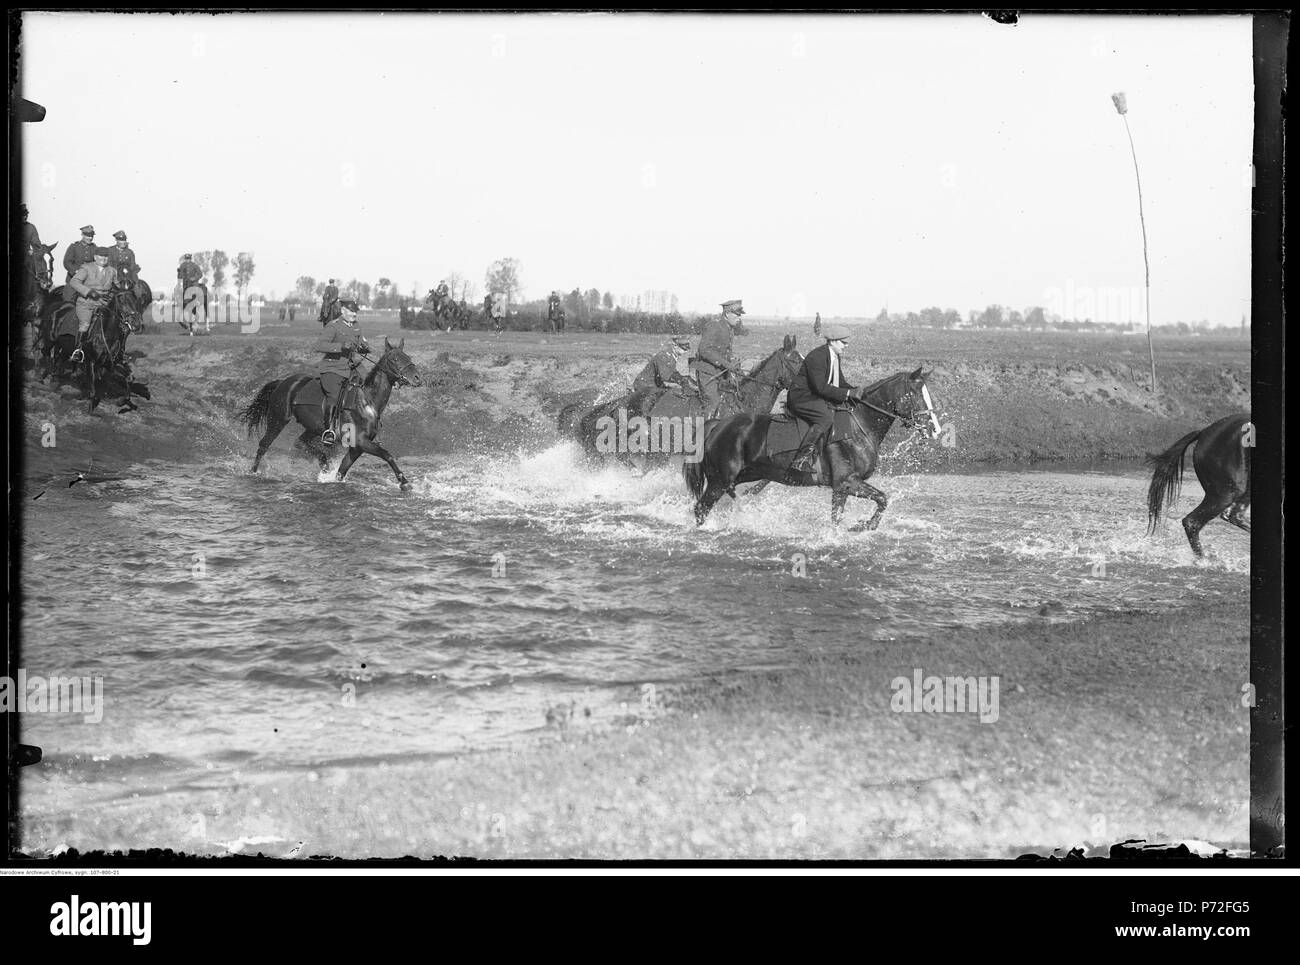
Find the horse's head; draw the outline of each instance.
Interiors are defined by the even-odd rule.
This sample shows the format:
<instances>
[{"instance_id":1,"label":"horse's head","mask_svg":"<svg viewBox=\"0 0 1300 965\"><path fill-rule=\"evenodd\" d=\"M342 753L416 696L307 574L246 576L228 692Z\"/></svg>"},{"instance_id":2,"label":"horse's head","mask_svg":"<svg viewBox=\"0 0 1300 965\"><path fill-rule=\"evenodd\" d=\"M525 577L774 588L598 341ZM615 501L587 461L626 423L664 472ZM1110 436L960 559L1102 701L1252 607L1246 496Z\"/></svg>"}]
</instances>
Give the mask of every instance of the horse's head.
<instances>
[{"instance_id":1,"label":"horse's head","mask_svg":"<svg viewBox=\"0 0 1300 965\"><path fill-rule=\"evenodd\" d=\"M42 291L49 291L53 283L53 269L54 263L52 253L58 242L47 245L39 244L31 246L30 259L30 269Z\"/></svg>"},{"instance_id":2,"label":"horse's head","mask_svg":"<svg viewBox=\"0 0 1300 965\"><path fill-rule=\"evenodd\" d=\"M408 385L418 387L423 385L418 368L404 351L404 338L394 346L385 334L384 343L385 349L376 366L376 371L382 371L395 386Z\"/></svg>"},{"instance_id":3,"label":"horse's head","mask_svg":"<svg viewBox=\"0 0 1300 965\"><path fill-rule=\"evenodd\" d=\"M756 383L773 387L778 390L788 388L793 382L800 370L804 357L796 350L796 337L792 335L785 335L782 346L753 368L746 378Z\"/></svg>"},{"instance_id":4,"label":"horse's head","mask_svg":"<svg viewBox=\"0 0 1300 965\"><path fill-rule=\"evenodd\" d=\"M131 289L114 289L110 294L108 302L111 310L121 324L130 332L139 332L142 328L142 309L137 296Z\"/></svg>"},{"instance_id":5,"label":"horse's head","mask_svg":"<svg viewBox=\"0 0 1300 965\"><path fill-rule=\"evenodd\" d=\"M908 428L928 439L937 438L941 431L931 395L925 380L928 375L919 367L911 373L899 373L884 380L872 387L871 403L891 412Z\"/></svg>"}]
</instances>

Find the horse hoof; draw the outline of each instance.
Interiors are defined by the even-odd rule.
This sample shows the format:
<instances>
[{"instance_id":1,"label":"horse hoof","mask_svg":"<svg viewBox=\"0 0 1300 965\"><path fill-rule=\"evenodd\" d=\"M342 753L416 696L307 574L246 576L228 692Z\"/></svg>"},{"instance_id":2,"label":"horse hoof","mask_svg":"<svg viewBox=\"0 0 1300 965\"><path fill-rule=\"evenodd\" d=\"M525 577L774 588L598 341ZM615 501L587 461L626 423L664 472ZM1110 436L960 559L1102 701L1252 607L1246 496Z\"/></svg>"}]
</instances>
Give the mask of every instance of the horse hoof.
<instances>
[{"instance_id":1,"label":"horse hoof","mask_svg":"<svg viewBox=\"0 0 1300 965\"><path fill-rule=\"evenodd\" d=\"M408 481L402 481L400 485L401 491L411 491L413 488L412 484Z\"/></svg>"}]
</instances>

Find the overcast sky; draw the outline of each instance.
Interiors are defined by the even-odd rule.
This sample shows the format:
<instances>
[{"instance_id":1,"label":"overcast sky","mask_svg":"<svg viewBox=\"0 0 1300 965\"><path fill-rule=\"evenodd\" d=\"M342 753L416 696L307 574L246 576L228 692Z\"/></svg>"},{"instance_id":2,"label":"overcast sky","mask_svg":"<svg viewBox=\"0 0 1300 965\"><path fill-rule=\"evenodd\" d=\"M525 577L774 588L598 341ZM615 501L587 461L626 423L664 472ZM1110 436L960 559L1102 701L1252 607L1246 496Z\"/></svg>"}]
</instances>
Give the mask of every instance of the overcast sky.
<instances>
[{"instance_id":1,"label":"overcast sky","mask_svg":"<svg viewBox=\"0 0 1300 965\"><path fill-rule=\"evenodd\" d=\"M518 257L529 298L556 288L677 292L684 309L708 310L730 297L761 314L875 315L879 311L1058 303L1068 317L1142 288L1143 260L1132 157L1110 93L1125 90L1141 171L1150 248L1153 320L1237 324L1250 305L1251 26L1248 18L1026 16L1013 28L977 16L809 17L318 15L145 15L28 13L21 40L24 95L48 108L45 122L26 125L26 199L43 238L65 247L89 221L106 244L118 227L128 231L146 280L158 288L172 283L180 252L204 249L255 252L259 290L285 293L299 275L394 279L403 291L424 291L453 269L479 283L493 258Z\"/></svg>"}]
</instances>

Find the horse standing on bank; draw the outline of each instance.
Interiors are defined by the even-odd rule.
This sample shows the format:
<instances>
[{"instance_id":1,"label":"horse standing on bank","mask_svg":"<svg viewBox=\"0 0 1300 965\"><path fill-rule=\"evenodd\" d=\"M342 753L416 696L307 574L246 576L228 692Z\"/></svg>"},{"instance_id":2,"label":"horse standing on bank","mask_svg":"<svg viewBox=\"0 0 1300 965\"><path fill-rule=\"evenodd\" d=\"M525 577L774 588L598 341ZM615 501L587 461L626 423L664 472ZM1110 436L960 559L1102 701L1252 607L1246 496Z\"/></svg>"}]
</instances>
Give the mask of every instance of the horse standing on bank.
<instances>
[{"instance_id":1,"label":"horse standing on bank","mask_svg":"<svg viewBox=\"0 0 1300 965\"><path fill-rule=\"evenodd\" d=\"M320 379L315 375L300 374L266 383L239 417L252 436L259 428L265 427L251 471L256 473L267 450L292 419L305 429L294 445L316 457L322 470L327 469L331 455L345 445L347 450L335 477L341 481L359 456L366 452L382 459L391 467L402 490L409 491L412 487L393 456L376 441L382 413L394 387L406 385L419 386L423 384L417 367L404 351L404 338L395 346L385 337L385 351L359 386L342 399L343 429L338 444L327 445L321 442L324 420Z\"/></svg>"},{"instance_id":2,"label":"horse standing on bank","mask_svg":"<svg viewBox=\"0 0 1300 965\"><path fill-rule=\"evenodd\" d=\"M29 257L25 260L21 281L22 303L22 324L37 326L47 296L53 285L53 275L54 265L52 253L57 246L58 242L47 245L43 244L31 244Z\"/></svg>"},{"instance_id":3,"label":"horse standing on bank","mask_svg":"<svg viewBox=\"0 0 1300 965\"><path fill-rule=\"evenodd\" d=\"M1254 428L1247 413L1239 413L1224 418L1206 427L1187 434L1161 454L1149 454L1146 461L1154 470L1148 493L1148 535L1154 532L1166 503L1171 503L1177 498L1184 473L1186 449L1194 442L1193 467L1205 494L1202 502L1183 518L1182 525L1192 550L1198 558L1204 556L1199 535L1202 528L1217 516L1250 533L1250 523L1242 517L1250 506L1251 451L1254 445Z\"/></svg>"},{"instance_id":4,"label":"horse standing on bank","mask_svg":"<svg viewBox=\"0 0 1300 965\"><path fill-rule=\"evenodd\" d=\"M724 494L736 499L735 486L748 482L773 481L788 485L830 487L832 523L840 522L848 496L873 500L877 504L873 516L851 528L853 532L876 529L889 501L886 493L865 481L876 471L881 444L897 419L924 438L935 439L941 430L922 368L909 373L901 372L883 379L862 391L862 397L835 411L834 426L821 437L818 454L809 472L792 472L791 465L811 426L788 416L742 413L710 425L701 461L683 466L684 480L695 499L694 514L699 526Z\"/></svg>"},{"instance_id":5,"label":"horse standing on bank","mask_svg":"<svg viewBox=\"0 0 1300 965\"><path fill-rule=\"evenodd\" d=\"M152 397L146 385L133 380L126 353L127 336L141 328L142 296L138 290L149 291L145 282L138 282L129 288L113 288L94 314L82 345L85 358L80 362L72 362L78 327L75 307L62 298L63 285L50 291L41 310L34 346L37 353L37 378L43 382L51 375L61 380L78 379L88 400L88 411L93 413L103 399L114 399L122 412L137 409L130 396Z\"/></svg>"}]
</instances>

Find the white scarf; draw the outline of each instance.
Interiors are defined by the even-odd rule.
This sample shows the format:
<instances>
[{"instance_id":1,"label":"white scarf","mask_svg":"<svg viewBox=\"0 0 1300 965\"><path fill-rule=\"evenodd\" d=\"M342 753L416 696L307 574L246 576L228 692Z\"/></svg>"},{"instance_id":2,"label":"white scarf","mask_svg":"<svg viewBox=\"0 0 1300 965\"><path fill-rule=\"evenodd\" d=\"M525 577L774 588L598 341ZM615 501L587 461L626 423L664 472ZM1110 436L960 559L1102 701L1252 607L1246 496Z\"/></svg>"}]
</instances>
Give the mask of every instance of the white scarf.
<instances>
[{"instance_id":1,"label":"white scarf","mask_svg":"<svg viewBox=\"0 0 1300 965\"><path fill-rule=\"evenodd\" d=\"M828 386L839 386L840 374L839 358L837 353L833 349L829 349L830 359L830 370L828 378Z\"/></svg>"}]
</instances>

